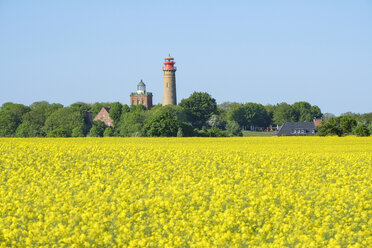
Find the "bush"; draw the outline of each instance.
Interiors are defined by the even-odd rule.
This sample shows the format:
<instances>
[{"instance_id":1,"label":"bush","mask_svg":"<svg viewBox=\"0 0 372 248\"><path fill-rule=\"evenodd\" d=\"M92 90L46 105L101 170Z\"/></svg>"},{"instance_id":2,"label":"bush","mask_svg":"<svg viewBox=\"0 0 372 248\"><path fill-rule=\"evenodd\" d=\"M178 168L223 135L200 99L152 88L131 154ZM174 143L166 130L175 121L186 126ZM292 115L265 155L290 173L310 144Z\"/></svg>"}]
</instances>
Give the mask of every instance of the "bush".
<instances>
[{"instance_id":1,"label":"bush","mask_svg":"<svg viewBox=\"0 0 372 248\"><path fill-rule=\"evenodd\" d=\"M77 127L73 129L72 132L71 136L74 137L85 137L83 129L79 127Z\"/></svg>"},{"instance_id":2,"label":"bush","mask_svg":"<svg viewBox=\"0 0 372 248\"><path fill-rule=\"evenodd\" d=\"M192 137L197 135L195 134L193 126L191 124L184 122L183 121L180 125L180 129L181 129L183 136L181 137Z\"/></svg>"},{"instance_id":3,"label":"bush","mask_svg":"<svg viewBox=\"0 0 372 248\"><path fill-rule=\"evenodd\" d=\"M91 137L102 137L104 133L105 129L105 124L101 121L95 121L94 123L93 121L93 126L90 130L88 136Z\"/></svg>"},{"instance_id":4,"label":"bush","mask_svg":"<svg viewBox=\"0 0 372 248\"><path fill-rule=\"evenodd\" d=\"M336 135L340 137L344 135L346 135L351 134L353 130L356 126L357 124L356 120L349 116L339 116L341 117L330 118L329 122L323 123L322 124L318 129L318 136Z\"/></svg>"},{"instance_id":5,"label":"bush","mask_svg":"<svg viewBox=\"0 0 372 248\"><path fill-rule=\"evenodd\" d=\"M366 125L362 124L360 124L354 129L354 134L355 132L356 136L363 137L370 136L370 132Z\"/></svg>"},{"instance_id":6,"label":"bush","mask_svg":"<svg viewBox=\"0 0 372 248\"><path fill-rule=\"evenodd\" d=\"M229 121L226 126L226 129L229 134L233 136L242 136L242 133L240 125L235 121Z\"/></svg>"},{"instance_id":7,"label":"bush","mask_svg":"<svg viewBox=\"0 0 372 248\"><path fill-rule=\"evenodd\" d=\"M114 130L112 128L108 127L109 128L106 128L103 134L104 137L113 137L114 135Z\"/></svg>"},{"instance_id":8,"label":"bush","mask_svg":"<svg viewBox=\"0 0 372 248\"><path fill-rule=\"evenodd\" d=\"M47 137L69 137L69 130L68 130L64 128L58 128L56 129L55 129L51 131L47 134Z\"/></svg>"}]
</instances>

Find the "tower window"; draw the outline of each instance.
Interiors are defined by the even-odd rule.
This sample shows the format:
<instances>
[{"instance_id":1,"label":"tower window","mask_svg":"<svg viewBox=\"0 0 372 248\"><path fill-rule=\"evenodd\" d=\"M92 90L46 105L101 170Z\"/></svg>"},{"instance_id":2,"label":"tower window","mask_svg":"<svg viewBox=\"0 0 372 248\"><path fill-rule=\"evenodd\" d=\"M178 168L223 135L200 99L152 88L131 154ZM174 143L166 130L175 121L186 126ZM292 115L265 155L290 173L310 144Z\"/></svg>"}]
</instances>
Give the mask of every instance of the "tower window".
<instances>
[{"instance_id":1,"label":"tower window","mask_svg":"<svg viewBox=\"0 0 372 248\"><path fill-rule=\"evenodd\" d=\"M169 83L167 83L167 88L169 88Z\"/></svg>"}]
</instances>

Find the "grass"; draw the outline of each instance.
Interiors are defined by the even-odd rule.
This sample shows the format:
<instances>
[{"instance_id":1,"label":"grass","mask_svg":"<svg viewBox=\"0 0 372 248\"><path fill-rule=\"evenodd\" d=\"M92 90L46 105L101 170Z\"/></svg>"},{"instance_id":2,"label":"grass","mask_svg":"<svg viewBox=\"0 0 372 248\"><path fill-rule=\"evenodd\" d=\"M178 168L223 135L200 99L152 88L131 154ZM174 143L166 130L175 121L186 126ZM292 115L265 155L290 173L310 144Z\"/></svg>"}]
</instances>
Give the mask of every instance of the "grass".
<instances>
[{"instance_id":1,"label":"grass","mask_svg":"<svg viewBox=\"0 0 372 248\"><path fill-rule=\"evenodd\" d=\"M274 132L268 132L252 131L242 131L244 137L250 137L265 136L273 136L274 134Z\"/></svg>"}]
</instances>

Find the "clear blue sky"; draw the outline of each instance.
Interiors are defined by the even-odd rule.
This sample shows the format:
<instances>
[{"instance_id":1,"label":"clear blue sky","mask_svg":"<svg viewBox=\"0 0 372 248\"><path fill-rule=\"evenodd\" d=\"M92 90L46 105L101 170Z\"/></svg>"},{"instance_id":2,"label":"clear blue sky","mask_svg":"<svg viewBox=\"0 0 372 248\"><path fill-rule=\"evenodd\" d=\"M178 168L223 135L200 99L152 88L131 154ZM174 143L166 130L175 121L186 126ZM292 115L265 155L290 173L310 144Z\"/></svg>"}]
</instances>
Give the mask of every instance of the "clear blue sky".
<instances>
[{"instance_id":1,"label":"clear blue sky","mask_svg":"<svg viewBox=\"0 0 372 248\"><path fill-rule=\"evenodd\" d=\"M0 0L0 104L9 101L26 104L42 100L68 105L75 102L118 101L129 104L129 95L142 78L147 85L147 90L154 93L154 103L162 102L162 60L170 53L175 59L178 69L176 74L178 100L188 97L194 91L208 92L220 103L226 101L268 103L273 104L284 102L292 103L303 100L319 106L323 111L338 114L349 111L364 113L372 111L372 0L296 1L82 1L38 1Z\"/></svg>"}]
</instances>

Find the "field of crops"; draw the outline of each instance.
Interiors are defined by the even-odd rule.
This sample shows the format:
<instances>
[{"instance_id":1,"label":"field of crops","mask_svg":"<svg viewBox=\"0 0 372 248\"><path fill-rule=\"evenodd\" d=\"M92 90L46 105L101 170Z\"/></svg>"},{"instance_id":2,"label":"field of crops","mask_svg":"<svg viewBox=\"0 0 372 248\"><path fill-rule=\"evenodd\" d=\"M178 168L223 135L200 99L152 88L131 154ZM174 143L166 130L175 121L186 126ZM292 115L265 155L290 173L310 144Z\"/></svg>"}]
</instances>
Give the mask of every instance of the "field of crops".
<instances>
[{"instance_id":1,"label":"field of crops","mask_svg":"<svg viewBox=\"0 0 372 248\"><path fill-rule=\"evenodd\" d=\"M370 247L372 243L372 138L298 137L252 137L248 138L130 138L0 139L0 246L33 247L37 246L108 247L114 246L129 247L358 247Z\"/></svg>"}]
</instances>

